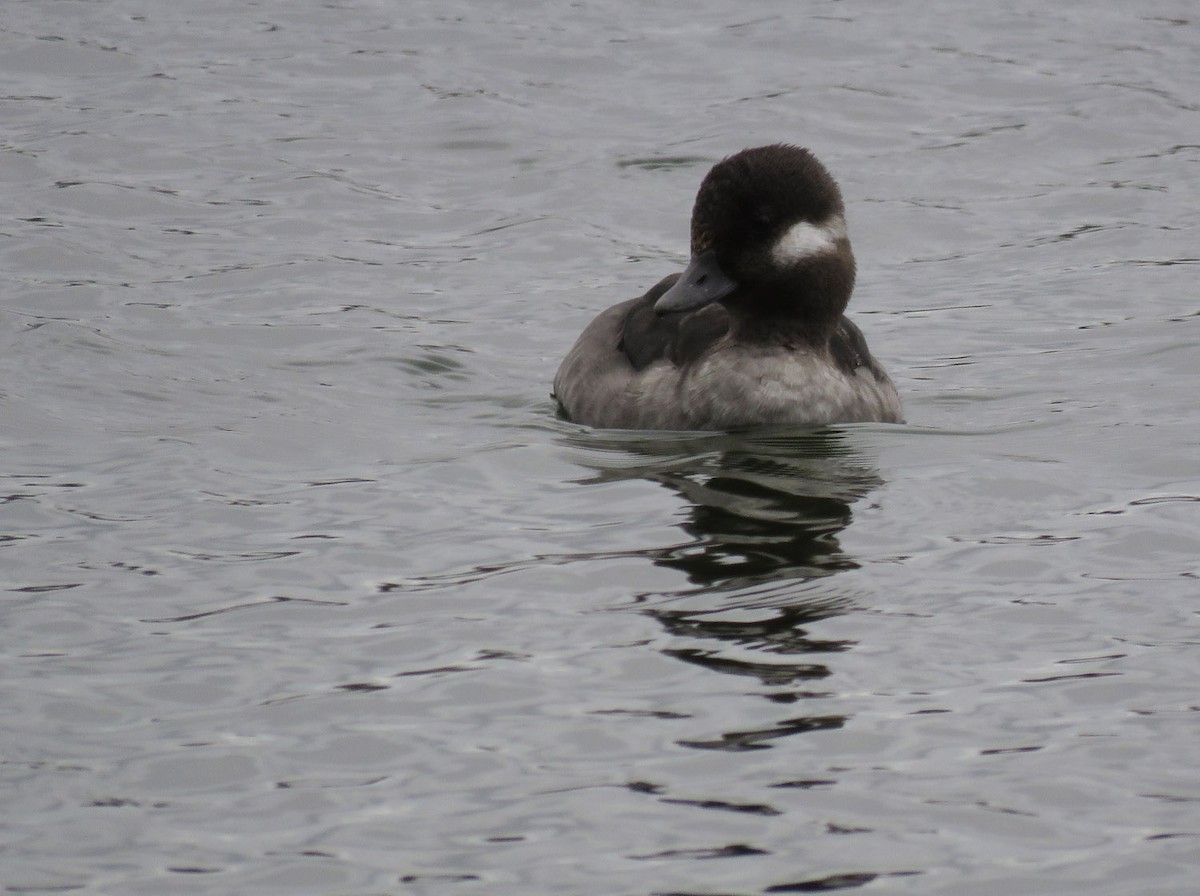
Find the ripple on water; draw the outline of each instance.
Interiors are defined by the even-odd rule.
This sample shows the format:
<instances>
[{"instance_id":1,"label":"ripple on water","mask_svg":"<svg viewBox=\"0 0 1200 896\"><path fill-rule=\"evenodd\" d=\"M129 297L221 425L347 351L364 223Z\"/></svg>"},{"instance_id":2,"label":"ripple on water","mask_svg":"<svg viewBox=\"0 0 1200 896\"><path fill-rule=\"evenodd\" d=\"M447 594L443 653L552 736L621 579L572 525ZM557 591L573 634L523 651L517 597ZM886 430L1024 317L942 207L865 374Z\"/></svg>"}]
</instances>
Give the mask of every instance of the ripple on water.
<instances>
[{"instance_id":1,"label":"ripple on water","mask_svg":"<svg viewBox=\"0 0 1200 896\"><path fill-rule=\"evenodd\" d=\"M863 11L769 2L748 16L724 5L524 9L463 3L253 6L218 2L137 12L100 0L53 19L46 4L9 4L0 41L6 133L0 168L11 211L0 252L9 287L0 308L0 542L6 831L4 884L9 890L298 892L749 894L854 890L946 894L1191 892L1195 877L1195 581L1197 570L1194 248L1197 29L1178 9L904 3ZM745 146L783 140L811 145L842 182L860 270L852 311L899 382L912 425L718 435L592 432L555 419L549 380L568 343L591 316L682 266L694 189L712 162Z\"/></svg>"}]
</instances>

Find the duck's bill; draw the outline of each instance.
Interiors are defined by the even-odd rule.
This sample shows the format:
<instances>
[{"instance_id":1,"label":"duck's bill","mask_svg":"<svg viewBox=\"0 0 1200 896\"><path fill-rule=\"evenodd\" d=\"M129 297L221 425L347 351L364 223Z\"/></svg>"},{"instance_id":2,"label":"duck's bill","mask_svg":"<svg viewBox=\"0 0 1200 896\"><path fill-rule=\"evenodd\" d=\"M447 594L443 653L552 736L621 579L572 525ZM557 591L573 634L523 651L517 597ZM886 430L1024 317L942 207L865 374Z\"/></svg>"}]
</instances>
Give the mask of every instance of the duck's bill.
<instances>
[{"instance_id":1,"label":"duck's bill","mask_svg":"<svg viewBox=\"0 0 1200 896\"><path fill-rule=\"evenodd\" d=\"M738 284L721 270L712 251L693 257L679 279L655 302L655 312L660 315L695 310L727 296L737 288Z\"/></svg>"}]
</instances>

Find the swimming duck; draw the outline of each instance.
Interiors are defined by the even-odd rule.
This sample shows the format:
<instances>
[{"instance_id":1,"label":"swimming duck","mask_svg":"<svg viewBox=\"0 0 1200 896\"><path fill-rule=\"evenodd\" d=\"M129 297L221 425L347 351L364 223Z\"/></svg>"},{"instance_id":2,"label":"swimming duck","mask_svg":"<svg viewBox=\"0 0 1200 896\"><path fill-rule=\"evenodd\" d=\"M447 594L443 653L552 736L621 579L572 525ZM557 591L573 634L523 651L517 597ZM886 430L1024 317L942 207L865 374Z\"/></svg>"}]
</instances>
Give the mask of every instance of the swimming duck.
<instances>
[{"instance_id":1,"label":"swimming duck","mask_svg":"<svg viewBox=\"0 0 1200 896\"><path fill-rule=\"evenodd\" d=\"M554 394L565 417L578 423L603 428L682 430L725 430L767 425L902 421L902 405L891 379L870 353L861 330L844 315L855 281L855 261L847 233L841 192L824 166L805 148L779 144L744 150L717 163L700 184L691 219L691 260L683 272L667 276L640 298L620 303L599 314L583 331L554 376Z\"/></svg>"}]
</instances>

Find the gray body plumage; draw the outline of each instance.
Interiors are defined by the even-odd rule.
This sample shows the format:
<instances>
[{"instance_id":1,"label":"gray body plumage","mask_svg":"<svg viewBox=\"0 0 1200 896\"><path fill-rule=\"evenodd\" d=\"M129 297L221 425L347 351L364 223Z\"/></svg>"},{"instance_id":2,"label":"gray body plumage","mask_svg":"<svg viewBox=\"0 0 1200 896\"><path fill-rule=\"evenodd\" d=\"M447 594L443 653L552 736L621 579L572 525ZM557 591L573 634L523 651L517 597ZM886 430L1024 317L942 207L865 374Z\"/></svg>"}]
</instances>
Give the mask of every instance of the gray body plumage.
<instances>
[{"instance_id":1,"label":"gray body plumage","mask_svg":"<svg viewBox=\"0 0 1200 896\"><path fill-rule=\"evenodd\" d=\"M745 343L726 333L699 358L679 366L662 357L638 371L620 348L625 319L639 298L606 309L587 326L562 363L554 380L554 392L568 419L605 429L724 430L783 424L818 425L858 422L902 422L902 404L891 380L879 366L869 361L847 370L826 351L759 343Z\"/></svg>"}]
</instances>

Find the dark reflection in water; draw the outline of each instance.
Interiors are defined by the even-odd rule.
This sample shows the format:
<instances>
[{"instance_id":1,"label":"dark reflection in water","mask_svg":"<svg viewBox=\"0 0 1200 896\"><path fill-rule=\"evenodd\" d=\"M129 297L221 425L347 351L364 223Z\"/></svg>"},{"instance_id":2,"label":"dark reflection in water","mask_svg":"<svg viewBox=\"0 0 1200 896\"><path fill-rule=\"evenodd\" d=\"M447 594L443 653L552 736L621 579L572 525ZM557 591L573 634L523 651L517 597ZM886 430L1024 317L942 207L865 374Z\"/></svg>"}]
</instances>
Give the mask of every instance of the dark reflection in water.
<instances>
[{"instance_id":1,"label":"dark reflection in water","mask_svg":"<svg viewBox=\"0 0 1200 896\"><path fill-rule=\"evenodd\" d=\"M810 628L855 606L853 595L830 584L829 578L858 565L841 547L837 536L852 520L852 506L883 481L850 430L784 430L749 434L663 434L574 431L563 436L575 463L591 472L580 484L642 479L661 484L685 500L679 527L688 537L679 543L613 551L544 554L435 576L380 583L380 591L419 591L461 586L539 566L633 557L685 574L687 586L669 591L635 593L632 603L678 640L662 653L679 661L751 682L754 696L783 706L832 696L814 686L831 675L826 658L851 648L854 642L815 637ZM688 747L734 751L766 749L772 740L794 734L841 727L847 718L826 712L792 716L753 728L678 741ZM616 708L605 712L639 714L640 710Z\"/></svg>"},{"instance_id":2,"label":"dark reflection in water","mask_svg":"<svg viewBox=\"0 0 1200 896\"><path fill-rule=\"evenodd\" d=\"M857 566L841 549L836 536L851 520L851 505L881 483L879 476L840 431L822 430L745 435L667 435L661 436L587 433L569 440L580 451L576 461L595 470L592 482L639 478L658 482L684 497L691 506L681 528L695 539L692 544L661 553L653 562L685 572L691 582L707 591L732 591L767 582L810 580Z\"/></svg>"},{"instance_id":3,"label":"dark reflection in water","mask_svg":"<svg viewBox=\"0 0 1200 896\"><path fill-rule=\"evenodd\" d=\"M695 739L678 741L680 745L704 749L717 749L732 752L765 749L769 746L765 741L816 730L827 730L841 728L847 720L845 716L833 714L822 716L804 716L783 720L766 727L755 729L727 732L715 739L707 740Z\"/></svg>"},{"instance_id":4,"label":"dark reflection in water","mask_svg":"<svg viewBox=\"0 0 1200 896\"><path fill-rule=\"evenodd\" d=\"M852 505L881 483L878 473L842 431L810 430L747 435L655 435L616 433L589 433L570 438L579 463L595 471L587 483L640 478L660 483L687 500L681 527L692 541L647 555L655 564L684 572L691 587L673 592L639 595L635 600L670 633L688 642L715 642L714 646L688 646L665 649L665 655L717 672L754 679L772 702L787 703L830 695L796 688L829 677L830 668L816 657L849 649L851 642L812 637L809 626L848 609L851 600L826 587L817 591L810 583L858 566L841 548L837 536L852 520ZM846 717L825 713L782 719L767 726L679 742L693 748L738 751L766 749L769 741L794 734L842 727Z\"/></svg>"}]
</instances>

